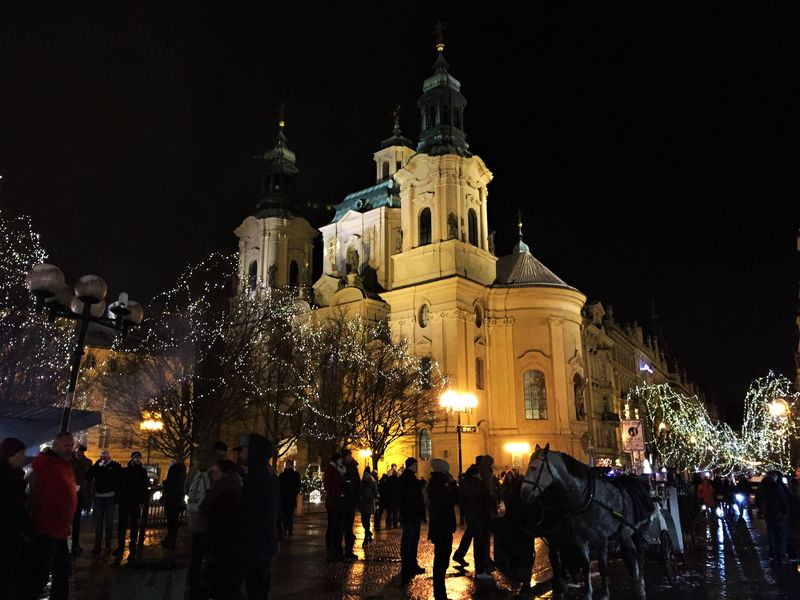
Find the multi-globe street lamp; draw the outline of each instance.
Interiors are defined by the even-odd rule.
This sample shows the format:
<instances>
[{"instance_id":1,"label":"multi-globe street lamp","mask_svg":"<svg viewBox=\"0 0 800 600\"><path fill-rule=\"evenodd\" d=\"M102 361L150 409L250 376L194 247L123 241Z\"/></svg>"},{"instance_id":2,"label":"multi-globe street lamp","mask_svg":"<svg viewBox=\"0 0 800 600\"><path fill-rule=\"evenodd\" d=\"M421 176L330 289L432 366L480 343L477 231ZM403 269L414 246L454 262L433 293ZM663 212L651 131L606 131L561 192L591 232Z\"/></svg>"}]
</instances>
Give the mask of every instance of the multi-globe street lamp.
<instances>
[{"instance_id":1,"label":"multi-globe street lamp","mask_svg":"<svg viewBox=\"0 0 800 600\"><path fill-rule=\"evenodd\" d=\"M462 433L461 414L470 412L476 408L478 403L477 398L474 394L465 392L458 392L454 390L449 390L440 395L440 405L447 413L455 413L457 417L458 460L458 465L459 469L458 474L462 474Z\"/></svg>"},{"instance_id":2,"label":"multi-globe street lamp","mask_svg":"<svg viewBox=\"0 0 800 600\"><path fill-rule=\"evenodd\" d=\"M54 265L43 263L33 267L26 277L27 288L36 296L37 307L47 310L50 322L58 318L67 318L77 321L76 331L77 337L72 359L70 378L60 431L65 433L68 429L74 400L75 391L89 323L95 322L125 336L129 327L142 321L143 311L139 303L129 300L127 293L120 293L118 299L106 307L107 284L101 277L94 275L84 275L76 281L74 288L66 284L63 272Z\"/></svg>"}]
</instances>

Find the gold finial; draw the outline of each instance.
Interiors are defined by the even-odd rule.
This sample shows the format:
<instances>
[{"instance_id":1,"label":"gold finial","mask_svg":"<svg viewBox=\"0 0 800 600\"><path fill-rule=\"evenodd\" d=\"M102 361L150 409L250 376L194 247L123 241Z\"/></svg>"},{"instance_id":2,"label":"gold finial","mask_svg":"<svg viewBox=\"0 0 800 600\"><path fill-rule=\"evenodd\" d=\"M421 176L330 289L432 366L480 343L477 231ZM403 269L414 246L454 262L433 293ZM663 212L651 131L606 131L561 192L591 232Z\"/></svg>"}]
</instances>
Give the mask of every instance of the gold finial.
<instances>
[{"instance_id":1,"label":"gold finial","mask_svg":"<svg viewBox=\"0 0 800 600\"><path fill-rule=\"evenodd\" d=\"M438 21L433 31L435 35L436 41L436 48L439 53L442 53L445 47L443 33L445 26L441 21Z\"/></svg>"},{"instance_id":2,"label":"gold finial","mask_svg":"<svg viewBox=\"0 0 800 600\"><path fill-rule=\"evenodd\" d=\"M285 118L286 104L282 103L279 110L279 116L278 125L281 130L285 127Z\"/></svg>"},{"instance_id":3,"label":"gold finial","mask_svg":"<svg viewBox=\"0 0 800 600\"><path fill-rule=\"evenodd\" d=\"M518 209L517 214L517 219L518 233L521 240L522 237L522 226L523 228L522 211Z\"/></svg>"}]
</instances>

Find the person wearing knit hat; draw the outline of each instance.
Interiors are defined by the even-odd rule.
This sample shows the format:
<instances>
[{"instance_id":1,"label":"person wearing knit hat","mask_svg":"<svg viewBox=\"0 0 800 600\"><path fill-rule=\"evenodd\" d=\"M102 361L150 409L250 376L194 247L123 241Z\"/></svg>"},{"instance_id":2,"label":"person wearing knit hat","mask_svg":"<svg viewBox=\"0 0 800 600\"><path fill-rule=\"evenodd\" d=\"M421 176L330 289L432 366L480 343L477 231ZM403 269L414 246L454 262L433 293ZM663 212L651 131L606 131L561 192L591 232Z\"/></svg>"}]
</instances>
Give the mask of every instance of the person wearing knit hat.
<instances>
[{"instance_id":1,"label":"person wearing knit hat","mask_svg":"<svg viewBox=\"0 0 800 600\"><path fill-rule=\"evenodd\" d=\"M20 581L19 573L21 572L19 561L24 545L23 531L28 528L29 520L26 504L26 486L22 467L26 461L24 443L17 438L5 438L0 445L0 504L3 517L0 522L0 580L4 588L10 592L10 597L15 597L16 588Z\"/></svg>"},{"instance_id":2,"label":"person wearing knit hat","mask_svg":"<svg viewBox=\"0 0 800 600\"><path fill-rule=\"evenodd\" d=\"M416 474L418 470L417 460L410 456L405 462L406 467L400 478L400 518L402 530L401 545L401 567L400 582L402 587L416 575L426 572L417 562L417 556L421 524L425 517L425 506L421 486Z\"/></svg>"},{"instance_id":3,"label":"person wearing knit hat","mask_svg":"<svg viewBox=\"0 0 800 600\"><path fill-rule=\"evenodd\" d=\"M434 544L433 577L434 600L447 600L445 577L448 566L452 549L453 535L456 529L455 506L458 502L458 486L449 472L450 466L447 461L440 459L431 459L432 474L428 486L428 494L430 502L428 539Z\"/></svg>"}]
</instances>

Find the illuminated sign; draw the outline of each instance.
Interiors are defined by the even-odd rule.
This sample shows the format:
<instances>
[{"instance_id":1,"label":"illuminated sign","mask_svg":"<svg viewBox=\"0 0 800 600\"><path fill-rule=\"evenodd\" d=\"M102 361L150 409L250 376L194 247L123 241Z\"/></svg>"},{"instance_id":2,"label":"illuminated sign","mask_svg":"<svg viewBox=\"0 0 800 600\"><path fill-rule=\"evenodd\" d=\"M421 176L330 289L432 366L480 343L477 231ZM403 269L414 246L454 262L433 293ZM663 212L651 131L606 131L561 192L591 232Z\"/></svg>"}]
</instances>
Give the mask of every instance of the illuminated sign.
<instances>
[{"instance_id":1,"label":"illuminated sign","mask_svg":"<svg viewBox=\"0 0 800 600\"><path fill-rule=\"evenodd\" d=\"M462 433L473 433L477 432L477 426L475 425L462 425L461 424L460 429Z\"/></svg>"},{"instance_id":2,"label":"illuminated sign","mask_svg":"<svg viewBox=\"0 0 800 600\"><path fill-rule=\"evenodd\" d=\"M653 369L648 363L644 362L646 361L640 360L639 364L639 368L641 372L647 372L651 374L655 373Z\"/></svg>"}]
</instances>

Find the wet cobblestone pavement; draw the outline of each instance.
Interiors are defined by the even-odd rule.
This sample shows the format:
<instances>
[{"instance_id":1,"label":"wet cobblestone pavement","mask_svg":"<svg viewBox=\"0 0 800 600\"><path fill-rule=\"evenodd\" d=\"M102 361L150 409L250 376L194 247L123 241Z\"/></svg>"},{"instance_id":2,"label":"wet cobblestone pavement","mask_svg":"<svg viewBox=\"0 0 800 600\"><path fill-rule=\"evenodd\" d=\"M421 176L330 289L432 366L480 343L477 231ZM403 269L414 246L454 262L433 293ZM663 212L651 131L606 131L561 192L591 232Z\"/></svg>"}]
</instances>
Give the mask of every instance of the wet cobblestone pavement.
<instances>
[{"instance_id":1,"label":"wet cobblestone pavement","mask_svg":"<svg viewBox=\"0 0 800 600\"><path fill-rule=\"evenodd\" d=\"M362 548L363 530L357 517L355 552L360 559L350 562L326 563L324 543L325 514L311 514L296 518L295 535L285 540L274 563L271 598L275 600L432 599L431 571L433 548L425 539L424 525L419 548L419 561L427 572L415 578L405 590L394 584L399 571L400 529L378 530L372 544ZM765 525L763 521L746 516L734 521L703 518L698 522L694 544L688 548L680 568L680 583L674 586L667 584L656 556L649 557L647 564L647 595L649 599L691 600L724 598L733 600L757 598L767 600L800 597L800 565L773 566L767 556ZM84 554L76 558L73 596L76 600L121 597L121 582L130 578L131 568L125 555L120 562L107 554L98 557ZM447 574L448 595L452 600L470 598L490 600L515 598L515 591L500 573L495 571L493 583L475 585L471 566L464 570L452 565ZM190 539L183 527L178 550L162 550L155 535L148 538L140 563L171 563L176 584L188 563ZM532 580L534 592L529 598L551 598L546 548L537 543L537 561ZM610 587L612 598L633 598L630 581L621 559L614 558L611 565ZM579 586L571 585L567 595L569 599L585 598ZM92 525L87 522L84 540L89 543ZM593 583L600 582L593 563ZM454 548L462 534L460 529L456 534ZM466 559L473 564L471 551Z\"/></svg>"}]
</instances>

